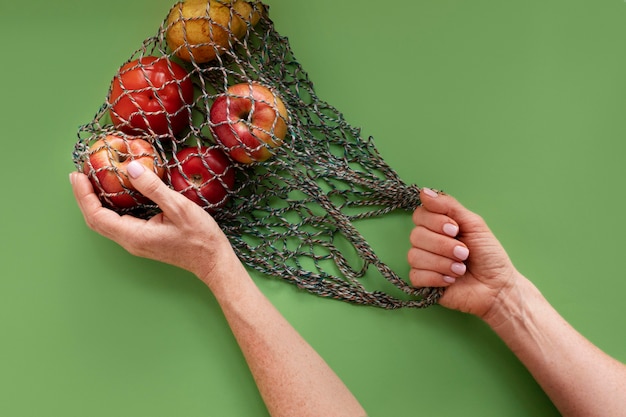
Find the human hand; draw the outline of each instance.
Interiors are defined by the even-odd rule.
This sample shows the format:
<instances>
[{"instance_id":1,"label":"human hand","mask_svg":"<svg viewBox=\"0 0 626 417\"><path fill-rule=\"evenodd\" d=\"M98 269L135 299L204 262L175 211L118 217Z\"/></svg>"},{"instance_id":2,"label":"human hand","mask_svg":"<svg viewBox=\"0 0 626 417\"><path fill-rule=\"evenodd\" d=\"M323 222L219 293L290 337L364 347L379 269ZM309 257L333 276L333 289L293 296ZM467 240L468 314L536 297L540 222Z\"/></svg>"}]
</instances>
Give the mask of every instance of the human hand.
<instances>
[{"instance_id":1,"label":"human hand","mask_svg":"<svg viewBox=\"0 0 626 417\"><path fill-rule=\"evenodd\" d=\"M128 167L131 183L142 194L156 203L162 211L148 220L144 220L128 215L121 215L102 206L87 176L79 172L71 172L70 179L76 200L88 226L93 230L119 244L131 254L163 262L183 268L193 273L210 286L214 276L213 272L217 264L236 258L228 240L212 217L200 207L182 195L166 186L158 176L138 163L132 162Z\"/></svg>"},{"instance_id":2,"label":"human hand","mask_svg":"<svg viewBox=\"0 0 626 417\"><path fill-rule=\"evenodd\" d=\"M410 238L412 246L408 254L408 260L411 267L410 278L412 284L418 287L447 287L439 302L442 306L476 315L485 319L493 306L513 288L519 274L501 245L481 217L465 208L453 197L425 188L420 191L422 205L414 211L413 220L416 226L411 233Z\"/></svg>"}]
</instances>

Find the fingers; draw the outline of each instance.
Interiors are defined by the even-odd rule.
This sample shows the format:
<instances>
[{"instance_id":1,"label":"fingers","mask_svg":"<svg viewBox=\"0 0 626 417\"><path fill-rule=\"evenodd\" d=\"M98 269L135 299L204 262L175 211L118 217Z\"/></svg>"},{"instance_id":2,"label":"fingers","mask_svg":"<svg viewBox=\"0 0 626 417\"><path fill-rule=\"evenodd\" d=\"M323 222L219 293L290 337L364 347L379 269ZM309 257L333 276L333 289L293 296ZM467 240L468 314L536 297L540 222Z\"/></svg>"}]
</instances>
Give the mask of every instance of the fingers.
<instances>
[{"instance_id":1,"label":"fingers","mask_svg":"<svg viewBox=\"0 0 626 417\"><path fill-rule=\"evenodd\" d=\"M86 176L78 172L72 172L69 177L75 198L83 215L97 211L102 205L96 195L90 182Z\"/></svg>"},{"instance_id":2,"label":"fingers","mask_svg":"<svg viewBox=\"0 0 626 417\"><path fill-rule=\"evenodd\" d=\"M128 164L127 170L131 183L136 190L159 206L167 219L178 225L187 225L197 223L196 219L214 221L202 208L179 193L170 188L153 172L138 162L134 161ZM120 216L115 212L104 207L98 197L94 192L92 185L87 176L78 172L72 172L70 177L75 197L88 226L95 231L125 246L126 237L132 237L133 230L143 226L144 221L138 218L130 216ZM160 215L159 220L164 218Z\"/></svg>"},{"instance_id":3,"label":"fingers","mask_svg":"<svg viewBox=\"0 0 626 417\"><path fill-rule=\"evenodd\" d=\"M488 228L481 217L466 208L451 196L436 192L428 188L422 188L420 192L420 198L422 205L420 208L429 213L442 216L461 229L465 232L483 230ZM414 216L414 220L419 221L419 217L422 213L417 212Z\"/></svg>"},{"instance_id":4,"label":"fingers","mask_svg":"<svg viewBox=\"0 0 626 417\"><path fill-rule=\"evenodd\" d=\"M75 198L86 222L88 227L104 236L117 241L129 228L129 224L137 220L128 216L121 217L113 211L103 207L98 197L94 192L92 185L87 176L79 172L72 172L69 177Z\"/></svg>"},{"instance_id":5,"label":"fingers","mask_svg":"<svg viewBox=\"0 0 626 417\"><path fill-rule=\"evenodd\" d=\"M78 172L70 173L70 179L76 199L88 226L93 230L119 244L131 254L171 264L193 272L206 282L210 280L217 261L227 255L236 258L229 241L212 217L198 205L167 186L155 173L139 164L130 163L127 169L133 187L139 192L159 205L162 211L147 220L127 215L120 215L102 205L89 179L85 174Z\"/></svg>"},{"instance_id":6,"label":"fingers","mask_svg":"<svg viewBox=\"0 0 626 417\"><path fill-rule=\"evenodd\" d=\"M412 246L408 254L408 262L411 267L410 278L412 284L421 287L429 286L434 287L447 286L453 283L467 271L464 263L469 257L469 250L465 244L456 239L460 231L460 225L449 215L458 213L460 207L455 207L452 197L440 195L429 189L423 188L420 195L423 205L414 211L413 220L416 226L410 234L410 241Z\"/></svg>"},{"instance_id":7,"label":"fingers","mask_svg":"<svg viewBox=\"0 0 626 417\"><path fill-rule=\"evenodd\" d=\"M458 222L449 213L453 211L448 207L454 198L444 195L440 196L432 190L424 188L420 192L420 198L422 205L415 210L413 214L413 221L416 226L424 226L437 233L443 233L451 237L456 237L460 229Z\"/></svg>"},{"instance_id":8,"label":"fingers","mask_svg":"<svg viewBox=\"0 0 626 417\"><path fill-rule=\"evenodd\" d=\"M153 172L137 161L133 161L128 165L127 169L132 185L143 195L151 200L158 205L163 212L171 221L176 222L180 220L184 221L187 216L196 213L198 210L205 214L204 210L179 193L170 188Z\"/></svg>"},{"instance_id":9,"label":"fingers","mask_svg":"<svg viewBox=\"0 0 626 417\"><path fill-rule=\"evenodd\" d=\"M457 278L449 275L437 273L433 271L412 269L411 268L409 276L410 281L414 286L419 288L424 287L446 287L450 285L455 283Z\"/></svg>"},{"instance_id":10,"label":"fingers","mask_svg":"<svg viewBox=\"0 0 626 417\"><path fill-rule=\"evenodd\" d=\"M466 266L464 262L469 256L469 251L465 246L454 239L450 238L445 238L451 241L439 246L433 246L431 241L437 240L437 235L432 232L428 231L429 234L433 235L432 239L427 238L423 239L424 244L412 247L409 251L407 256L408 262L411 267L410 278L412 284L418 287L437 287L450 285L455 282L457 278L462 277L466 271Z\"/></svg>"},{"instance_id":11,"label":"fingers","mask_svg":"<svg viewBox=\"0 0 626 417\"><path fill-rule=\"evenodd\" d=\"M465 261L469 256L469 250L465 244L449 236L431 230L422 226L414 228L410 235L410 240L413 247L424 251L442 256L459 261Z\"/></svg>"},{"instance_id":12,"label":"fingers","mask_svg":"<svg viewBox=\"0 0 626 417\"><path fill-rule=\"evenodd\" d=\"M454 217L453 214L463 208L454 198L445 194L441 194L429 188L422 188L420 191L420 200L422 201L422 205L430 212L448 215L450 217Z\"/></svg>"}]
</instances>

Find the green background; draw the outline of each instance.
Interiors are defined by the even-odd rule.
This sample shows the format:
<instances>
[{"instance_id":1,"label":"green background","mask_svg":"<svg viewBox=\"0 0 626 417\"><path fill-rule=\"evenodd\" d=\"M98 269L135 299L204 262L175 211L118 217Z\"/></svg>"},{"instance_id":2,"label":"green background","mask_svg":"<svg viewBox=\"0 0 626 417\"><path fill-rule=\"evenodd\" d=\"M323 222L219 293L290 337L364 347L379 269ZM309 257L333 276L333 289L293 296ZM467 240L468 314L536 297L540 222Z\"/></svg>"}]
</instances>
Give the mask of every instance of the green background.
<instances>
[{"instance_id":1,"label":"green background","mask_svg":"<svg viewBox=\"0 0 626 417\"><path fill-rule=\"evenodd\" d=\"M445 190L485 218L519 267L578 330L611 355L625 362L624 339L624 193L626 139L626 3L620 0L528 0L524 1L400 0L373 3L355 0L268 0L278 32L288 37L297 58L314 81L318 95L341 110L348 121L374 137L382 156L406 181ZM154 34L172 3L168 0L48 1L0 3L0 37L2 44L0 119L2 127L0 293L0 416L265 416L264 407L242 357L211 293L187 272L130 255L86 227L74 201L67 177L78 125L90 121L104 99L112 75L144 39ZM522 365L484 324L475 318L435 306L424 310L386 311L317 298L278 280L254 275L261 289L345 381L372 416L555 416L559 414ZM411 223L409 213L399 213L358 225L382 257L400 274L407 274L406 254Z\"/></svg>"}]
</instances>

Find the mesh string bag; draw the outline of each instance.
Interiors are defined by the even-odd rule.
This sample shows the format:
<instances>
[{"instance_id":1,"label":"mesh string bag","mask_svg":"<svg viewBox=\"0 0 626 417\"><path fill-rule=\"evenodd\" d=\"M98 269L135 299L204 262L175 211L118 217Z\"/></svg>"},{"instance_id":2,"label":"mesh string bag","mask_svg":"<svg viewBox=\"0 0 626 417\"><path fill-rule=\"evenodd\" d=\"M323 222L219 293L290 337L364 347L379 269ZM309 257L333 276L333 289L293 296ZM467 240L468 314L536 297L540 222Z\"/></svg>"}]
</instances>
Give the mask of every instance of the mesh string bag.
<instances>
[{"instance_id":1,"label":"mesh string bag","mask_svg":"<svg viewBox=\"0 0 626 417\"><path fill-rule=\"evenodd\" d=\"M139 136L151 143L156 151L153 161L166 183L171 184L184 162L176 156L184 148L197 148L195 154L215 149L232 151L215 139L220 124L235 133L234 124L212 121L211 107L221 97L234 101L239 95L227 93L232 85L265 86L281 99L288 114L278 114L272 125L255 134L269 136L275 148L261 142L258 149L242 146L247 154L268 149L273 156L261 162L241 163L228 156L230 165L226 170L213 168L215 180L228 191L220 201L197 200L218 222L240 258L246 265L267 275L283 279L310 293L351 303L393 309L405 307L424 308L437 302L443 290L436 288L414 288L380 259L356 227L354 222L384 215L396 210L413 211L420 203L418 186L404 183L377 151L372 138L363 138L359 129L349 124L338 110L318 97L307 74L294 56L287 39L276 32L267 6L260 2L188 0L187 5L201 8L201 13L189 18L180 2L174 5L153 36L145 40L115 75L119 80L128 68L139 70L144 79L151 78L141 67L148 57L167 58L168 72L174 74L174 63L184 68L187 75L164 86L157 86L151 81L145 89L156 89L157 110L141 111L122 122L114 110L119 101L112 93L116 87L129 97L136 90L129 84L113 82L106 99L92 121L79 127L73 158L76 167L86 173L98 185L100 168L89 162L93 144L97 141L107 154L112 154L109 135L117 135L125 145L122 153L133 158L140 157L130 151L129 144ZM135 192L124 181L125 174L115 170L123 189L113 194L100 191L99 195L104 204L119 212L147 218L157 213L159 208ZM158 130L151 125L139 122L157 114L167 104L160 102L160 89L180 86L186 79L193 84L194 96L177 111L162 111L165 128ZM199 27L213 39L196 45L192 38ZM177 45L168 38L175 29L184 41ZM278 124L282 121L286 126L285 137L277 137ZM273 100L251 99L253 109ZM116 203L120 196L131 199L132 204L124 206ZM239 121L250 127L251 121L249 113ZM140 127L130 131L125 125L129 120ZM182 119L185 126L180 132L172 129ZM221 18L214 13L220 9Z\"/></svg>"}]
</instances>

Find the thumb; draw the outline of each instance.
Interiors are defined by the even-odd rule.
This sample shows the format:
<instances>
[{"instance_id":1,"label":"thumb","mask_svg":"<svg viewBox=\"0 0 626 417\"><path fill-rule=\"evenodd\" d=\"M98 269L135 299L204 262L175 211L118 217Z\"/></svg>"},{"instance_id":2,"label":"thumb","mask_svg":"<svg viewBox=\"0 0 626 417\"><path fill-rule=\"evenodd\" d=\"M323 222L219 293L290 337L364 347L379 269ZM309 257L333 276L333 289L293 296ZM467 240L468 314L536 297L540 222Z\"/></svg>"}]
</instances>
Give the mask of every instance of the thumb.
<instances>
[{"instance_id":1,"label":"thumb","mask_svg":"<svg viewBox=\"0 0 626 417\"><path fill-rule=\"evenodd\" d=\"M165 213L172 210L173 204L179 197L187 201L185 197L168 187L152 170L148 169L138 161L134 160L129 163L127 167L127 171L129 175L130 181L137 191L157 204L161 209Z\"/></svg>"},{"instance_id":2,"label":"thumb","mask_svg":"<svg viewBox=\"0 0 626 417\"><path fill-rule=\"evenodd\" d=\"M440 193L428 188L422 188L420 191L420 199L424 208L431 212L445 215L454 220L458 223L460 227L471 225L475 225L477 221L481 221L480 217L465 207L453 197L444 193Z\"/></svg>"}]
</instances>

